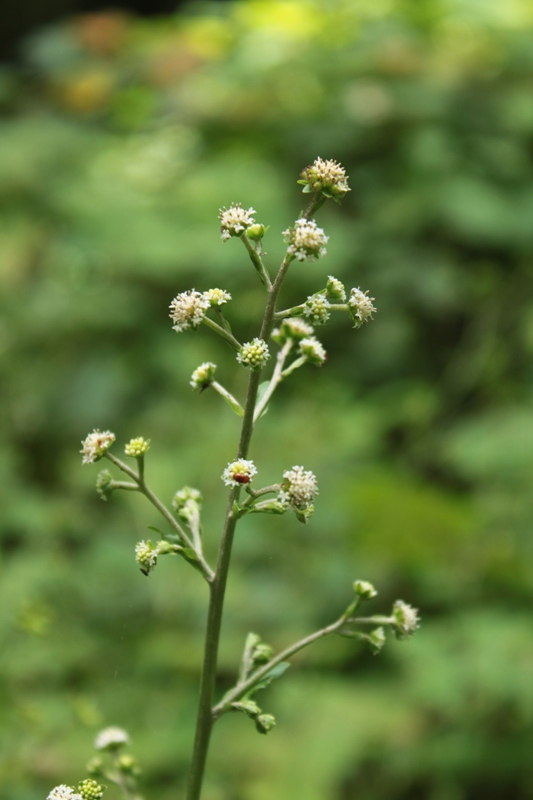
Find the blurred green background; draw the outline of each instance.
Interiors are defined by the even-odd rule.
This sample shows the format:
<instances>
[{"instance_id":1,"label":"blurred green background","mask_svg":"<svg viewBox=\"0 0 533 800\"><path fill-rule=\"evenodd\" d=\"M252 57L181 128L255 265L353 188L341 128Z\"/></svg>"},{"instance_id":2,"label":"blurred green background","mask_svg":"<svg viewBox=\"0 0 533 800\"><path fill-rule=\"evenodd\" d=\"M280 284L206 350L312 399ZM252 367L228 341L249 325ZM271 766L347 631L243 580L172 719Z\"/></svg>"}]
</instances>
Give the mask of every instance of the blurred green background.
<instances>
[{"instance_id":1,"label":"blurred green background","mask_svg":"<svg viewBox=\"0 0 533 800\"><path fill-rule=\"evenodd\" d=\"M321 492L314 520L305 528L292 517L243 520L238 533L223 630L220 688L231 685L246 632L254 629L279 648L334 618L348 603L354 578L370 579L381 591L371 610L386 609L397 596L421 609L423 625L411 642L389 642L379 658L348 640L329 640L302 654L284 679L263 693L261 705L279 720L269 737L259 737L244 716L226 717L216 725L204 800L526 800L533 797L533 542L530 534L533 515L533 6L529 0L241 0L221 4L192 3L177 15L144 20L116 12L76 17L28 36L20 61L0 70L0 346L1 380L0 783L2 800L40 800L55 784L80 780L96 731L112 723L128 728L144 768L143 787L147 800L179 797L191 749L206 600L204 583L185 563L165 558L148 580L138 572L132 548L159 519L139 496L117 496L104 505L93 490L98 467L81 466L79 443L94 426L115 431L120 444L139 434L153 439L146 471L164 501L186 483L204 491L206 553L214 558L226 496L219 475L234 451L239 422L215 394L193 395L187 381L200 361L215 360L221 380L239 396L246 383L229 350L206 330L176 336L167 315L169 302L180 290L220 286L235 295L228 313L241 341L255 334L264 295L239 241L219 242L218 207L239 200L271 228L264 245L274 266L284 249L280 233L302 210L298 173L318 155L342 161L353 189L340 208L326 206L318 219L331 237L326 258L314 264L294 264L285 289L284 307L323 287L328 273L371 292L379 311L374 322L357 332L339 315L318 332L330 355L323 370L302 369L282 388L258 430L251 453L266 483L297 462L318 473Z\"/></svg>"}]
</instances>

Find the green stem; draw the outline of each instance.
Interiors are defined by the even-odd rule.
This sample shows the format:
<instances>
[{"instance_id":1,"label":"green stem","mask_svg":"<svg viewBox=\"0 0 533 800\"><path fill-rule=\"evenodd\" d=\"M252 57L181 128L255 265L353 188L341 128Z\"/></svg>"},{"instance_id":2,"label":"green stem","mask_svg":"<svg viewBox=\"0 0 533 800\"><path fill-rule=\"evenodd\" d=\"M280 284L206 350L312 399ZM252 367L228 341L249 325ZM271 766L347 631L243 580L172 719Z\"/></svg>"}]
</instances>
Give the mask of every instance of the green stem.
<instances>
[{"instance_id":1,"label":"green stem","mask_svg":"<svg viewBox=\"0 0 533 800\"><path fill-rule=\"evenodd\" d=\"M138 489L152 504L170 524L187 547L195 550L194 544L179 523L172 514L146 484L145 479L138 474L119 459L107 450L104 456L116 466L131 477L136 482ZM210 583L214 577L213 572L205 560L201 552L199 552L198 557L202 572L206 580Z\"/></svg>"},{"instance_id":2,"label":"green stem","mask_svg":"<svg viewBox=\"0 0 533 800\"><path fill-rule=\"evenodd\" d=\"M217 333L229 342L232 347L236 350L240 350L241 345L238 341L230 332L226 330L220 325L206 316L205 316L202 321L205 325Z\"/></svg>"},{"instance_id":3,"label":"green stem","mask_svg":"<svg viewBox=\"0 0 533 800\"><path fill-rule=\"evenodd\" d=\"M270 277L260 255L255 248L245 233L240 237L247 250L251 260L259 275L262 282L270 293L272 286Z\"/></svg>"},{"instance_id":4,"label":"green stem","mask_svg":"<svg viewBox=\"0 0 533 800\"><path fill-rule=\"evenodd\" d=\"M291 657L301 650L318 640L339 630L345 622L344 617L341 617L333 623L298 641L281 652L244 681L239 683L225 695L221 702L213 709L213 715L216 719L226 711L230 710L232 703L241 698L259 681L263 678L276 666L280 663Z\"/></svg>"},{"instance_id":5,"label":"green stem","mask_svg":"<svg viewBox=\"0 0 533 800\"><path fill-rule=\"evenodd\" d=\"M244 412L240 404L233 395L220 384L217 381L213 380L210 385L232 408L238 415L242 417Z\"/></svg>"},{"instance_id":6,"label":"green stem","mask_svg":"<svg viewBox=\"0 0 533 800\"><path fill-rule=\"evenodd\" d=\"M282 379L283 367L286 359L295 342L289 338L278 353L276 365L269 384L261 399L255 408L253 420L254 424L258 421L278 385Z\"/></svg>"}]
</instances>

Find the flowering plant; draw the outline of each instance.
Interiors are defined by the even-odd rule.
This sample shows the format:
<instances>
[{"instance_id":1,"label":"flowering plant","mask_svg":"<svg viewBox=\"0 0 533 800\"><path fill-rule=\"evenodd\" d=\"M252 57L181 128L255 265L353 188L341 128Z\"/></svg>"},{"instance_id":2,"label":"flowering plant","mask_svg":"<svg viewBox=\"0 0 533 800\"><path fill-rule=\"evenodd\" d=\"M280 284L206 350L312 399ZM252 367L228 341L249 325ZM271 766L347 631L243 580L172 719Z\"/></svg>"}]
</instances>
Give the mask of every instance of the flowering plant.
<instances>
[{"instance_id":1,"label":"flowering plant","mask_svg":"<svg viewBox=\"0 0 533 800\"><path fill-rule=\"evenodd\" d=\"M345 170L336 161L318 159L300 174L304 192L311 195L308 207L283 234L288 247L274 279L263 261L262 240L269 228L254 221L255 210L236 203L220 211L221 237L224 243L235 237L243 243L266 291L265 309L258 336L242 345L234 335L222 308L232 299L228 292L217 288L202 292L192 289L178 293L169 306L174 330L181 333L205 325L229 342L240 365L249 370L248 386L243 404L215 379L216 364L204 361L191 375L191 386L202 391L212 387L243 420L234 460L224 468L221 477L229 493L216 567L212 568L204 556L201 529L202 496L199 490L187 486L175 493L170 511L147 484L144 465L150 442L138 436L125 445L125 455L135 460L135 468L119 459L110 450L115 440L114 433L95 430L82 443L83 464L92 463L105 457L131 480L116 480L107 469L97 477L97 492L106 501L118 490L141 492L169 523L172 531L155 544L150 540L137 543L134 556L142 572L147 576L156 568L160 555L179 555L199 572L210 588L210 596L195 740L186 790L186 800L200 799L211 733L215 722L227 712L239 712L252 719L258 732L266 735L276 723L274 716L261 710L254 695L286 671L289 657L321 638L335 633L365 642L377 654L385 644L385 630L388 626L400 640L412 634L418 626L417 610L398 599L389 615L358 616L359 606L378 594L370 582L355 580L352 599L336 621L276 653L255 633L249 633L245 640L239 673L234 686L215 703L215 690L219 642L225 591L235 530L239 520L250 513L285 514L291 510L302 524L310 521L319 492L316 475L299 464L285 470L278 483L257 488L258 469L248 457L254 428L261 418L280 383L306 364L321 367L327 359L324 347L314 334L314 326L326 323L333 311L348 312L356 329L369 321L376 310L367 292L353 287L348 299L342 282L330 275L325 286L298 305L282 311L276 307L285 277L292 261L315 261L325 255L328 238L312 217L329 197L337 202L349 191ZM89 764L92 777L80 783L77 788L59 785L49 795L47 800L100 800L105 788L94 780L102 776L118 785L128 800L138 798L136 761L120 752L129 736L119 728L109 728L99 733L94 746L111 757L111 766L99 757ZM272 345L278 347L271 376L261 383L261 377L270 360Z\"/></svg>"}]
</instances>

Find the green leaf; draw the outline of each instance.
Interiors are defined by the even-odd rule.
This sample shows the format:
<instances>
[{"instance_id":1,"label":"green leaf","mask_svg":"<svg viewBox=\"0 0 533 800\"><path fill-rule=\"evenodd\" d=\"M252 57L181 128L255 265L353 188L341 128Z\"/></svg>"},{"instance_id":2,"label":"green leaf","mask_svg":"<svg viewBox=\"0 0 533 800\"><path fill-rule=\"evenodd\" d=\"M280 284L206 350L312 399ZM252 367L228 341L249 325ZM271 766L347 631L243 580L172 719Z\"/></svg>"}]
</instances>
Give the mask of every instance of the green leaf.
<instances>
[{"instance_id":1,"label":"green leaf","mask_svg":"<svg viewBox=\"0 0 533 800\"><path fill-rule=\"evenodd\" d=\"M268 380L263 382L259 385L257 394L256 407L257 407L262 399L270 383ZM261 418L267 413L269 406L269 402L262 412L259 418Z\"/></svg>"},{"instance_id":2,"label":"green leaf","mask_svg":"<svg viewBox=\"0 0 533 800\"><path fill-rule=\"evenodd\" d=\"M194 549L190 548L180 548L177 552L190 564L198 571L203 574L201 565L199 561L198 555Z\"/></svg>"},{"instance_id":3,"label":"green leaf","mask_svg":"<svg viewBox=\"0 0 533 800\"><path fill-rule=\"evenodd\" d=\"M291 665L287 662L282 662L275 666L246 693L246 698L252 697L257 691L267 688L272 681L282 676Z\"/></svg>"},{"instance_id":4,"label":"green leaf","mask_svg":"<svg viewBox=\"0 0 533 800\"><path fill-rule=\"evenodd\" d=\"M243 417L244 411L240 404L235 401L231 398L224 395L222 395L224 399L230 407L239 417Z\"/></svg>"}]
</instances>

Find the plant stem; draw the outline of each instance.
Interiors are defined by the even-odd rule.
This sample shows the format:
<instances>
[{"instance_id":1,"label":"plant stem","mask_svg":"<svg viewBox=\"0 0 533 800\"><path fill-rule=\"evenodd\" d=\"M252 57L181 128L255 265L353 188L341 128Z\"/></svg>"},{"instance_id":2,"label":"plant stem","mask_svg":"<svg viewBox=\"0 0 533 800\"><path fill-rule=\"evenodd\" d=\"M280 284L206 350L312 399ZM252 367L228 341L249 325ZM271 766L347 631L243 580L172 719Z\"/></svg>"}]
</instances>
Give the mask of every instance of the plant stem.
<instances>
[{"instance_id":1,"label":"plant stem","mask_svg":"<svg viewBox=\"0 0 533 800\"><path fill-rule=\"evenodd\" d=\"M270 293L272 286L270 277L260 255L255 248L245 233L240 237L247 250L251 260L259 275L262 282Z\"/></svg>"},{"instance_id":2,"label":"plant stem","mask_svg":"<svg viewBox=\"0 0 533 800\"><path fill-rule=\"evenodd\" d=\"M282 379L283 367L288 354L294 343L293 339L288 339L288 341L284 344L282 349L278 353L276 365L269 384L261 399L255 408L253 420L254 424L257 422L267 405L275 390Z\"/></svg>"},{"instance_id":3,"label":"plant stem","mask_svg":"<svg viewBox=\"0 0 533 800\"><path fill-rule=\"evenodd\" d=\"M226 330L220 325L206 316L202 319L202 323L206 325L221 336L226 339L235 350L240 350L241 345L238 341L230 332Z\"/></svg>"},{"instance_id":4,"label":"plant stem","mask_svg":"<svg viewBox=\"0 0 533 800\"><path fill-rule=\"evenodd\" d=\"M179 523L172 514L146 484L145 479L108 451L107 451L104 456L120 469L134 479L138 487L138 489L152 504L170 524L187 547L195 550L194 544ZM210 583L213 579L215 575L205 560L202 553L198 552L198 557L204 577Z\"/></svg>"},{"instance_id":5,"label":"plant stem","mask_svg":"<svg viewBox=\"0 0 533 800\"><path fill-rule=\"evenodd\" d=\"M331 624L298 641L284 650L255 672L243 682L237 684L233 689L229 691L218 705L213 710L213 714L215 719L231 708L231 704L242 697L260 680L264 677L276 666L311 644L320 639L335 632L341 628L345 621L343 616Z\"/></svg>"}]
</instances>

